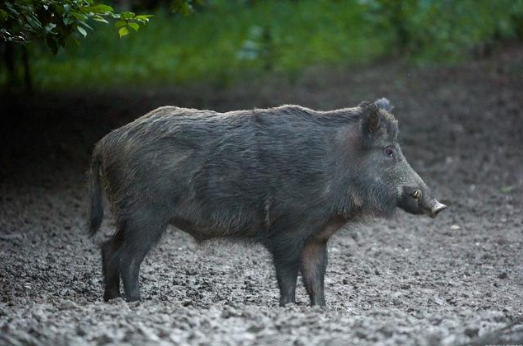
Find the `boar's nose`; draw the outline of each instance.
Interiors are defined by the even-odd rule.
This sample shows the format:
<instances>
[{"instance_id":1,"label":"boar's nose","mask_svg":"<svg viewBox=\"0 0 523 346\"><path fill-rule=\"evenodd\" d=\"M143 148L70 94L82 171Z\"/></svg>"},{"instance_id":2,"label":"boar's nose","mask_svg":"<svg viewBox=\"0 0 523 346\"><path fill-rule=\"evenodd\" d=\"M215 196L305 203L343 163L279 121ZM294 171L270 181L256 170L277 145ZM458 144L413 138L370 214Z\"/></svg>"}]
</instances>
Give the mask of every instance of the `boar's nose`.
<instances>
[{"instance_id":1,"label":"boar's nose","mask_svg":"<svg viewBox=\"0 0 523 346\"><path fill-rule=\"evenodd\" d=\"M431 209L430 212L430 216L433 218L435 218L440 212L448 207L447 205L443 204L436 200L434 200L434 204Z\"/></svg>"}]
</instances>

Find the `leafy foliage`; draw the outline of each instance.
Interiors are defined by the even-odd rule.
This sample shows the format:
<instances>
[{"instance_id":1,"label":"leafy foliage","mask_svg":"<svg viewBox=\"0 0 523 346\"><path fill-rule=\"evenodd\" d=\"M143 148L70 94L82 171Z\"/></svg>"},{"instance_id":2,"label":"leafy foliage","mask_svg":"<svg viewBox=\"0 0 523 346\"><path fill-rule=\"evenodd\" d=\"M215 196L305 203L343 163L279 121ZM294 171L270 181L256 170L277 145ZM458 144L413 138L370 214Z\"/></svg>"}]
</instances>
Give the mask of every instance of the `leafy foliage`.
<instances>
[{"instance_id":1,"label":"leafy foliage","mask_svg":"<svg viewBox=\"0 0 523 346\"><path fill-rule=\"evenodd\" d=\"M257 77L268 70L294 75L309 65L342 63L348 65L365 62L382 54L381 36L371 35L371 29L364 25L362 7L351 2L337 2L330 0L303 0L299 1L273 0L259 1L253 4L229 0L206 1L206 6L194 16L174 16L164 11L154 12L155 17L139 35L133 35L126 40L117 40L111 28L99 27L96 35L91 35L78 47L72 47L51 59L43 52L35 49L32 55L40 57L33 62L35 83L39 88L86 87L107 87L123 85L160 85L198 81L210 81L225 85L239 78Z\"/></svg>"},{"instance_id":2,"label":"leafy foliage","mask_svg":"<svg viewBox=\"0 0 523 346\"><path fill-rule=\"evenodd\" d=\"M102 4L97 4L92 0L8 0L0 3L0 38L8 42L24 43L36 40L45 41L47 45L54 53L58 52L59 47L65 47L67 40L72 39L76 41L87 36L89 30L93 30L88 21L108 23L108 19L116 20L116 25L120 37L128 35L130 28L136 31L149 21L150 15L137 15L132 12L115 13L112 7Z\"/></svg>"},{"instance_id":3,"label":"leafy foliage","mask_svg":"<svg viewBox=\"0 0 523 346\"><path fill-rule=\"evenodd\" d=\"M205 0L171 0L170 3L170 10L174 13L178 13L184 16L190 15L190 14L194 13L196 9L202 8L204 5Z\"/></svg>"},{"instance_id":4,"label":"leafy foliage","mask_svg":"<svg viewBox=\"0 0 523 346\"><path fill-rule=\"evenodd\" d=\"M523 0L462 0L458 1L442 0L407 0L401 1L379 0L360 0L367 7L366 16L367 20L376 30L392 33L391 50L403 55L412 56L423 59L440 59L453 60L473 49L480 44L493 44L501 40L523 38Z\"/></svg>"},{"instance_id":5,"label":"leafy foliage","mask_svg":"<svg viewBox=\"0 0 523 346\"><path fill-rule=\"evenodd\" d=\"M256 25L250 28L247 40L244 41L237 55L237 59L245 61L257 61L262 62L265 70L269 70L273 69L274 62L277 58L276 53L277 45L281 43L279 40L274 38L269 28L257 26Z\"/></svg>"},{"instance_id":6,"label":"leafy foliage","mask_svg":"<svg viewBox=\"0 0 523 346\"><path fill-rule=\"evenodd\" d=\"M57 89L76 87L87 88L112 88L123 85L143 86L191 83L197 81L215 82L225 85L237 79L257 81L269 70L295 77L306 67L313 65L329 65L344 66L365 63L393 54L410 62L421 64L443 64L466 60L475 49L486 44L494 46L505 40L523 39L523 0L407 0L403 1L375 0L348 0L344 1L322 0L207 0L203 8L199 8L196 0L189 3L198 14L194 16L173 15L161 9L176 8L175 1L163 5L140 35L131 35L125 40L119 40L114 28L95 22L96 35L89 35L79 47L73 46L53 57L37 44L31 45L35 86L40 88ZM128 32L134 32L133 27L126 26Z\"/></svg>"}]
</instances>

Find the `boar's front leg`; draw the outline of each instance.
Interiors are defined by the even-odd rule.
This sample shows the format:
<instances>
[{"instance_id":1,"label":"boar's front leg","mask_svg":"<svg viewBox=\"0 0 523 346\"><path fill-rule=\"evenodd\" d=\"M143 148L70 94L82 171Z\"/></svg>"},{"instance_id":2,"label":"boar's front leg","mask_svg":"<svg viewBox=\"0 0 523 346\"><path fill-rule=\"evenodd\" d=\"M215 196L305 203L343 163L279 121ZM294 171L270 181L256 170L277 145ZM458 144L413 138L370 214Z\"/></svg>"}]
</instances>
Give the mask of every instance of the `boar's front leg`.
<instances>
[{"instance_id":1,"label":"boar's front leg","mask_svg":"<svg viewBox=\"0 0 523 346\"><path fill-rule=\"evenodd\" d=\"M283 306L289 303L295 303L295 295L297 278L300 265L301 244L296 243L296 241L291 238L281 237L272 238L271 244L267 247L272 254L280 293L280 306Z\"/></svg>"},{"instance_id":2,"label":"boar's front leg","mask_svg":"<svg viewBox=\"0 0 523 346\"><path fill-rule=\"evenodd\" d=\"M312 306L326 306L324 291L324 279L328 261L327 254L327 241L323 239L313 239L308 241L307 241L303 248L301 256L301 269L303 282L310 299Z\"/></svg>"}]
</instances>

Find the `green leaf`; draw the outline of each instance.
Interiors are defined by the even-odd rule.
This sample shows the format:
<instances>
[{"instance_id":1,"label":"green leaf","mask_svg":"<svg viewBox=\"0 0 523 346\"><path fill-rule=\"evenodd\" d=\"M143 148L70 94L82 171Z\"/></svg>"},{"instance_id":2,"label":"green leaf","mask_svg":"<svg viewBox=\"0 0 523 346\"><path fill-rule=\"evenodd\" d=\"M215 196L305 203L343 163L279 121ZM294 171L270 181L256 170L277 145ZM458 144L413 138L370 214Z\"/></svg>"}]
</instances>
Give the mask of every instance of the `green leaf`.
<instances>
[{"instance_id":1,"label":"green leaf","mask_svg":"<svg viewBox=\"0 0 523 346\"><path fill-rule=\"evenodd\" d=\"M85 21L89 18L87 16L81 13L76 12L72 12L72 14L77 20L81 21Z\"/></svg>"},{"instance_id":2,"label":"green leaf","mask_svg":"<svg viewBox=\"0 0 523 346\"><path fill-rule=\"evenodd\" d=\"M93 29L90 25L85 22L79 22L79 24L91 30L93 30Z\"/></svg>"},{"instance_id":3,"label":"green leaf","mask_svg":"<svg viewBox=\"0 0 523 346\"><path fill-rule=\"evenodd\" d=\"M112 7L107 5L102 4L98 4L98 5L91 6L86 8L86 10L92 12L96 13L100 13L104 14L106 13L113 12L114 11Z\"/></svg>"},{"instance_id":4,"label":"green leaf","mask_svg":"<svg viewBox=\"0 0 523 346\"><path fill-rule=\"evenodd\" d=\"M0 19L3 21L7 20L9 16L7 12L1 9L0 10Z\"/></svg>"},{"instance_id":5,"label":"green leaf","mask_svg":"<svg viewBox=\"0 0 523 346\"><path fill-rule=\"evenodd\" d=\"M77 30L85 37L87 36L87 33L85 29L80 26L77 26Z\"/></svg>"},{"instance_id":6,"label":"green leaf","mask_svg":"<svg viewBox=\"0 0 523 346\"><path fill-rule=\"evenodd\" d=\"M155 16L153 15L139 15L134 18L135 20L146 21L146 23L149 19L150 18Z\"/></svg>"},{"instance_id":7,"label":"green leaf","mask_svg":"<svg viewBox=\"0 0 523 346\"><path fill-rule=\"evenodd\" d=\"M516 186L510 186L504 185L500 188L500 192L504 194L507 194L513 191L515 187Z\"/></svg>"},{"instance_id":8,"label":"green leaf","mask_svg":"<svg viewBox=\"0 0 523 346\"><path fill-rule=\"evenodd\" d=\"M131 19L135 17L135 13L133 12L123 12L120 16L121 19Z\"/></svg>"},{"instance_id":9,"label":"green leaf","mask_svg":"<svg viewBox=\"0 0 523 346\"><path fill-rule=\"evenodd\" d=\"M66 26L73 23L73 19L69 16L65 16L67 17L63 17L63 22L65 26L66 24Z\"/></svg>"},{"instance_id":10,"label":"green leaf","mask_svg":"<svg viewBox=\"0 0 523 346\"><path fill-rule=\"evenodd\" d=\"M5 5L8 10L13 14L18 14L18 13L11 3L7 2L6 1Z\"/></svg>"},{"instance_id":11,"label":"green leaf","mask_svg":"<svg viewBox=\"0 0 523 346\"><path fill-rule=\"evenodd\" d=\"M135 23L130 23L127 25L136 31L140 30L139 29L139 24Z\"/></svg>"},{"instance_id":12,"label":"green leaf","mask_svg":"<svg viewBox=\"0 0 523 346\"><path fill-rule=\"evenodd\" d=\"M50 24L47 24L44 28L47 33L52 34L56 34L53 31L54 28L56 28L56 24L52 23L48 23Z\"/></svg>"},{"instance_id":13,"label":"green leaf","mask_svg":"<svg viewBox=\"0 0 523 346\"><path fill-rule=\"evenodd\" d=\"M122 27L127 25L127 22L125 21L118 21L115 23L115 27L117 28Z\"/></svg>"},{"instance_id":14,"label":"green leaf","mask_svg":"<svg viewBox=\"0 0 523 346\"><path fill-rule=\"evenodd\" d=\"M121 27L118 32L119 32L119 34L120 38L121 38L129 34L129 32L127 28L128 27Z\"/></svg>"},{"instance_id":15,"label":"green leaf","mask_svg":"<svg viewBox=\"0 0 523 346\"><path fill-rule=\"evenodd\" d=\"M37 18L32 15L26 15L25 17L27 22L28 22L30 26L36 29L42 29L42 26L40 22Z\"/></svg>"},{"instance_id":16,"label":"green leaf","mask_svg":"<svg viewBox=\"0 0 523 346\"><path fill-rule=\"evenodd\" d=\"M104 23L108 24L109 22L104 18L98 15L96 17L95 15L92 19L95 21Z\"/></svg>"}]
</instances>

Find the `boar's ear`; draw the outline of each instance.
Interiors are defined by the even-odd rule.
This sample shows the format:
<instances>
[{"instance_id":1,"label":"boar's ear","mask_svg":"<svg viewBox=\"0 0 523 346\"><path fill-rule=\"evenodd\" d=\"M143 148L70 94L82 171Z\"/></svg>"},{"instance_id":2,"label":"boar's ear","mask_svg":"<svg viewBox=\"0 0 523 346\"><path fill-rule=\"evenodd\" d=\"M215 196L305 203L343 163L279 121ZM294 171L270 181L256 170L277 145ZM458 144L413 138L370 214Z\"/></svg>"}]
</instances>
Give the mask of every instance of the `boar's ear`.
<instances>
[{"instance_id":1,"label":"boar's ear","mask_svg":"<svg viewBox=\"0 0 523 346\"><path fill-rule=\"evenodd\" d=\"M375 104L365 104L363 108L364 108L364 114L362 124L362 129L364 133L372 134L377 132L380 128L381 118L379 113L378 108Z\"/></svg>"},{"instance_id":2,"label":"boar's ear","mask_svg":"<svg viewBox=\"0 0 523 346\"><path fill-rule=\"evenodd\" d=\"M388 112L392 112L392 111L394 107L387 98L382 98L375 101L374 104L378 109L382 109Z\"/></svg>"}]
</instances>

